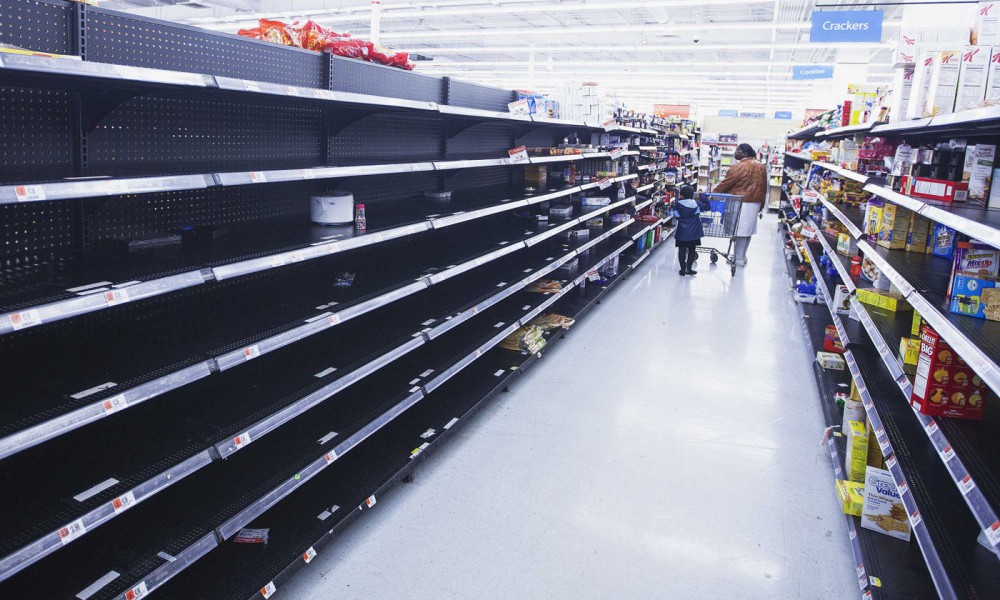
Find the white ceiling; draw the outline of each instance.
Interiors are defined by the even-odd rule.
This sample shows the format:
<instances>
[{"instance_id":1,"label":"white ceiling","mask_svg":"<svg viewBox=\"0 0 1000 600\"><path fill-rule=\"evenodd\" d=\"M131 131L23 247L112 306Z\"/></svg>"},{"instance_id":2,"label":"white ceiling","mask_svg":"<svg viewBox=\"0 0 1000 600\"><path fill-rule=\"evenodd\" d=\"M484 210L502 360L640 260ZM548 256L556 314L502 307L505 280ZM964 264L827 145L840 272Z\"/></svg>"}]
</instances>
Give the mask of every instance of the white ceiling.
<instances>
[{"instance_id":1,"label":"white ceiling","mask_svg":"<svg viewBox=\"0 0 1000 600\"><path fill-rule=\"evenodd\" d=\"M896 38L902 7L885 5L885 25L882 44L848 44L850 50L827 44L809 44L809 21L813 8L847 3L851 0L382 0L379 33L382 44L432 58L418 63L419 72L454 76L508 88L526 88L544 92L564 83L597 82L629 105L648 109L653 102L694 104L704 109L739 106L766 109L803 109L814 97L813 82L791 81L792 64L832 64L850 53L852 62L868 63L869 82L888 82L891 71L890 41ZM261 16L287 21L311 19L331 28L368 39L372 22L372 0L106 0L102 6L231 33L254 25ZM873 3L854 1L856 10Z\"/></svg>"}]
</instances>

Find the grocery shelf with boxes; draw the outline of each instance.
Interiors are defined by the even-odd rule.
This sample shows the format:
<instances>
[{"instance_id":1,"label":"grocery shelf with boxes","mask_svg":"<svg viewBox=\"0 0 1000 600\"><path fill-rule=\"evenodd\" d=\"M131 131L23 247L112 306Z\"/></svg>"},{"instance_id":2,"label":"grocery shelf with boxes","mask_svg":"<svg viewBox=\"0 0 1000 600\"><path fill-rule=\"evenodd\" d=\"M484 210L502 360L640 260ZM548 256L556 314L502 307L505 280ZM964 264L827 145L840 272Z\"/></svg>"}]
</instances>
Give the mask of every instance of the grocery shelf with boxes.
<instances>
[{"instance_id":1,"label":"grocery shelf with boxes","mask_svg":"<svg viewBox=\"0 0 1000 600\"><path fill-rule=\"evenodd\" d=\"M11 400L0 409L0 470L12 490L0 511L6 530L0 549L0 596L68 598L177 597L252 597L309 560L340 528L362 514L469 413L537 361L537 356L673 234L663 174L694 149L683 125L652 120L642 128L634 116L612 111L604 121L549 112L556 106L526 102L515 92L265 41L201 30L73 2L0 0L0 13L24 25L1 40L29 51L0 51L0 117L8 160L0 181L5 288L0 295L0 352ZM676 144L661 153L657 145L665 135Z\"/></svg>"}]
</instances>

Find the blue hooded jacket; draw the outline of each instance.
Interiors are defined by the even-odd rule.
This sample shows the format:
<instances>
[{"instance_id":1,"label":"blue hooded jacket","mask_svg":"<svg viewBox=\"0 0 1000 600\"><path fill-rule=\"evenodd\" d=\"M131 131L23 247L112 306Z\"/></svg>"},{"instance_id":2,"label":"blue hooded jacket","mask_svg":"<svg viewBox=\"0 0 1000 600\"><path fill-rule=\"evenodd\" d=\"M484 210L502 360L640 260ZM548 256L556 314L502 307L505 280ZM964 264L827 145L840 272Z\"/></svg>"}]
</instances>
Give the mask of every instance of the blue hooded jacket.
<instances>
[{"instance_id":1,"label":"blue hooded jacket","mask_svg":"<svg viewBox=\"0 0 1000 600\"><path fill-rule=\"evenodd\" d=\"M699 202L693 199L680 199L674 203L673 213L677 221L677 229L675 235L675 240L683 242L699 240L704 234L700 218L701 210Z\"/></svg>"}]
</instances>

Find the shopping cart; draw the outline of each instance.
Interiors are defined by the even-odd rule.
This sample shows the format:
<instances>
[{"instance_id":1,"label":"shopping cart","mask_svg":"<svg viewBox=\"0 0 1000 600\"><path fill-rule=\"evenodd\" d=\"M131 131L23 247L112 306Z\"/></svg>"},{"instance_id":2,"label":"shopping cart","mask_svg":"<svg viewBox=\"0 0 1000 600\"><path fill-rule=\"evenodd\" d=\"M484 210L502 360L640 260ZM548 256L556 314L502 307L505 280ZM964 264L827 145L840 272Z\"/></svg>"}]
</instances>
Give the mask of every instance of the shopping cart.
<instances>
[{"instance_id":1,"label":"shopping cart","mask_svg":"<svg viewBox=\"0 0 1000 600\"><path fill-rule=\"evenodd\" d=\"M743 197L739 195L712 193L700 193L701 222L705 237L729 238L729 245L725 252L713 247L705 246L700 246L695 249L700 253L708 253L712 264L716 263L721 255L731 267L731 273L734 277L736 273L735 257L733 250Z\"/></svg>"}]
</instances>

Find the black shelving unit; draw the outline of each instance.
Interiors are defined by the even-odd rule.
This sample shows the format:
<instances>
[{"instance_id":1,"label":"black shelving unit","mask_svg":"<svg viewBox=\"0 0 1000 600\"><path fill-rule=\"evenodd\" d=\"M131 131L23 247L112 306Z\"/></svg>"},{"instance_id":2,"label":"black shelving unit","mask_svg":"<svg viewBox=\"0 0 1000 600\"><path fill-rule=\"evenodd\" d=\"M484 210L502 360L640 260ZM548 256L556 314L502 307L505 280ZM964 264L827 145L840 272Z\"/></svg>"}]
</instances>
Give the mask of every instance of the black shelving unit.
<instances>
[{"instance_id":1,"label":"black shelving unit","mask_svg":"<svg viewBox=\"0 0 1000 600\"><path fill-rule=\"evenodd\" d=\"M309 547L320 548L401 478L475 408L493 396L538 358L496 347L507 335L545 311L580 317L670 234L670 220L662 210L662 164L632 149L522 158L509 151L520 146L547 147L605 132L649 146L659 131L512 114L506 108L516 93L205 31L60 0L0 0L0 33L0 42L80 59L0 54L0 123L5 133L0 190L4 263L0 293L0 360L11 400L0 411L0 472L13 489L0 512L7 533L0 544L0 597L27 597L42 589L51 598L139 598L155 590L164 597L251 597L270 581L282 583ZM316 227L308 222L311 195L348 190L367 208L368 229ZM617 176L528 188L524 167L596 164L615 168ZM270 544L249 561L232 539L242 527L276 522ZM561 281L561 291L546 296L530 289L540 279ZM541 220L555 206L574 207L571 218ZM582 195L611 196L609 205L582 204ZM211 590L198 588L204 572L216 573ZM318 520L312 506L322 498L329 515ZM444 202L424 194L451 191Z\"/></svg>"}]
</instances>

